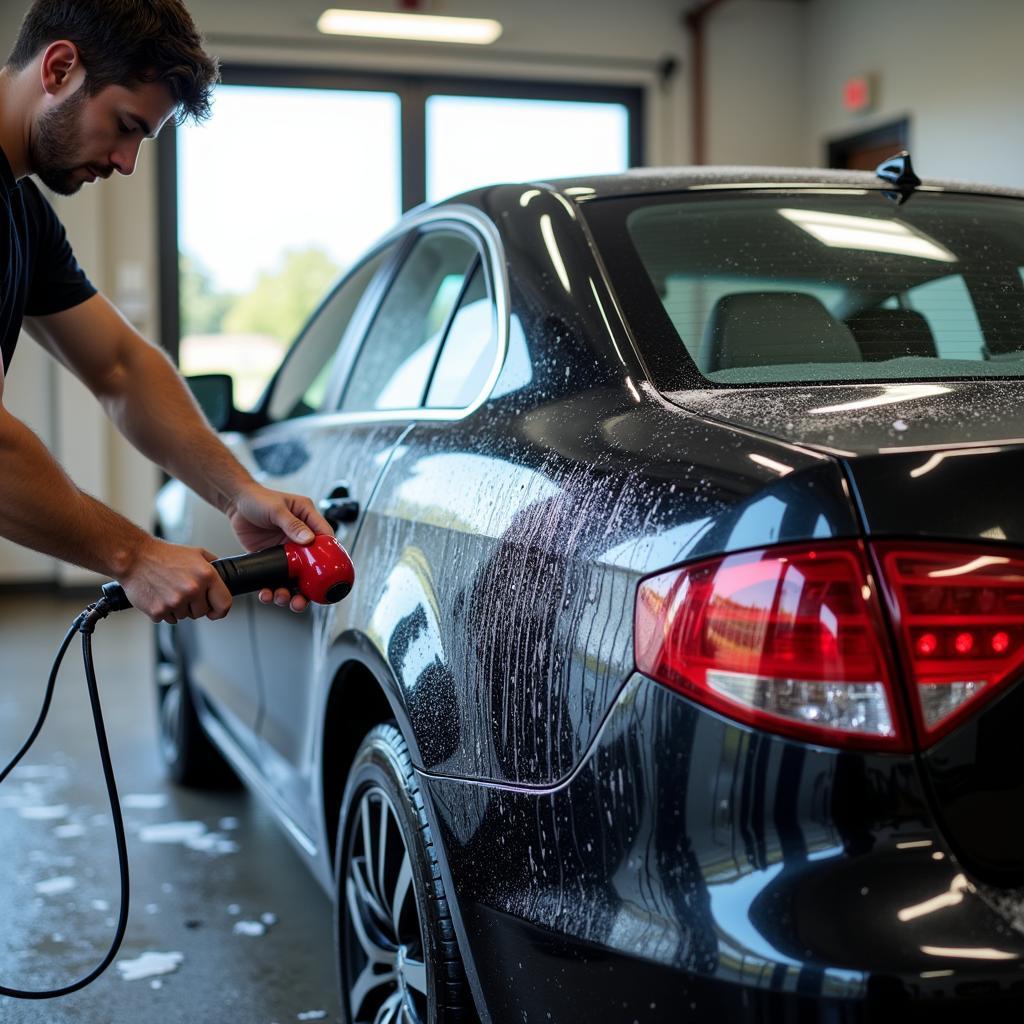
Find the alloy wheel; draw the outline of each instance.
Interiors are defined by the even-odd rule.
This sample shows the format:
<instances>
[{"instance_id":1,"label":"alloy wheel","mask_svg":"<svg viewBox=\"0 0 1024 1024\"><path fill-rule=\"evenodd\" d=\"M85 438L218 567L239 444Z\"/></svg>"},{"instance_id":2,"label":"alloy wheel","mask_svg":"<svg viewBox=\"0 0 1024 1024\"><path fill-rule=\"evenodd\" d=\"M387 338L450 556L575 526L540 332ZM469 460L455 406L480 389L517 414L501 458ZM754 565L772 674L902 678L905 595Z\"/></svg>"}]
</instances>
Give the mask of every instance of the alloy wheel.
<instances>
[{"instance_id":1,"label":"alloy wheel","mask_svg":"<svg viewBox=\"0 0 1024 1024\"><path fill-rule=\"evenodd\" d=\"M349 830L344 899L346 903L343 956L346 960L350 1018L353 1024L426 1024L428 1017L427 975L424 951L423 930L414 889L412 862L389 797L379 786L369 785L358 796L358 809Z\"/></svg>"}]
</instances>

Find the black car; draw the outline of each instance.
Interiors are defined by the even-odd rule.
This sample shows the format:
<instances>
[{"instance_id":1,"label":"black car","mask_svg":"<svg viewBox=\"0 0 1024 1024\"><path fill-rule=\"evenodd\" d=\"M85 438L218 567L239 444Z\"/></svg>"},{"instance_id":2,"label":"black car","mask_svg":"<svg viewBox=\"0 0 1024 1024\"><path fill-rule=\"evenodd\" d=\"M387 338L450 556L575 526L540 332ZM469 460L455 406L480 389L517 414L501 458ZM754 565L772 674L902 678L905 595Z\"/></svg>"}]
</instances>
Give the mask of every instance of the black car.
<instances>
[{"instance_id":1,"label":"black car","mask_svg":"<svg viewBox=\"0 0 1024 1024\"><path fill-rule=\"evenodd\" d=\"M640 171L588 180L488 187L410 214L329 295L294 345L255 412L234 411L223 379L194 382L233 451L268 485L317 496L358 566L355 589L343 604L294 616L241 599L226 620L163 628L158 649L162 747L176 779L203 783L227 763L269 804L336 905L342 1001L351 1022L813 1021L1024 1020L1024 686L1024 277L1023 196L992 188L918 181L899 160L894 174L766 169ZM229 554L236 547L224 519L174 483L161 492L158 529L165 537Z\"/></svg>"}]
</instances>

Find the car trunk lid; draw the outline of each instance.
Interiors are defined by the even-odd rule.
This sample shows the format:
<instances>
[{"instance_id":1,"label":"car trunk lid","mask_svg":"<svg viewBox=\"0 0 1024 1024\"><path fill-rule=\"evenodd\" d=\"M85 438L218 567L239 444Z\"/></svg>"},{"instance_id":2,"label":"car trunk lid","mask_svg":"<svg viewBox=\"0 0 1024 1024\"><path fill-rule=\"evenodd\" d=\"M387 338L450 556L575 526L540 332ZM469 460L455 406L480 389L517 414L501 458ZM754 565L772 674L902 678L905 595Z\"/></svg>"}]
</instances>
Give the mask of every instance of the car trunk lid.
<instances>
[{"instance_id":1,"label":"car trunk lid","mask_svg":"<svg viewBox=\"0 0 1024 1024\"><path fill-rule=\"evenodd\" d=\"M948 382L940 384L895 384L851 387L767 388L736 392L680 393L669 397L684 408L750 431L826 451L842 461L866 536L882 548L921 542L947 546L963 555L950 572L1004 555L1021 557L1024 547L1024 389L1020 384L1004 382ZM1019 748L1024 721L1024 684L1019 671L990 698L984 698L950 731L925 747L920 757L937 818L945 836L971 881L1000 888L1024 885L1024 762ZM913 638L900 632L897 614L891 614L895 645L903 647L903 677L913 685L907 649ZM1012 643L1024 643L1024 633L1011 630ZM965 613L964 629L970 633L973 619ZM877 563L885 576L884 558Z\"/></svg>"},{"instance_id":2,"label":"car trunk lid","mask_svg":"<svg viewBox=\"0 0 1024 1024\"><path fill-rule=\"evenodd\" d=\"M675 392L665 397L687 410L757 433L828 453L844 462L867 534L877 536L905 535L1024 545L1024 501L1019 482L1024 476L1024 383L1009 381L946 381L927 383L762 388Z\"/></svg>"}]
</instances>

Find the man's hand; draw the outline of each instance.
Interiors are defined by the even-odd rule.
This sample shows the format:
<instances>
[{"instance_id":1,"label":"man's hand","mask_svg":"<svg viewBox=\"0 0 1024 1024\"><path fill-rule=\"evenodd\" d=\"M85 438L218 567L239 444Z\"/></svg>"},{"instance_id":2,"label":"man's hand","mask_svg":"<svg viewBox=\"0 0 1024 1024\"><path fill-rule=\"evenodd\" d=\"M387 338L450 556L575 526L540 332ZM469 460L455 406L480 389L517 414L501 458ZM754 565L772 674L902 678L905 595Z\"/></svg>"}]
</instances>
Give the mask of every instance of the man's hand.
<instances>
[{"instance_id":1,"label":"man's hand","mask_svg":"<svg viewBox=\"0 0 1024 1024\"><path fill-rule=\"evenodd\" d=\"M335 535L333 530L309 498L276 491L255 484L241 491L227 510L227 515L240 541L247 551L255 551L289 542L308 544L319 534ZM302 612L309 603L302 595L293 595L285 587L274 591L266 588L259 593L260 601L267 604L272 602L280 607L290 607L293 612Z\"/></svg>"},{"instance_id":2,"label":"man's hand","mask_svg":"<svg viewBox=\"0 0 1024 1024\"><path fill-rule=\"evenodd\" d=\"M181 619L207 617L211 619L221 619L229 612L232 602L231 594L216 571L210 564L217 556L204 549L171 544L148 536L145 542L137 549L130 568L121 576L120 581L132 605L146 614L155 622L177 623Z\"/></svg>"}]
</instances>

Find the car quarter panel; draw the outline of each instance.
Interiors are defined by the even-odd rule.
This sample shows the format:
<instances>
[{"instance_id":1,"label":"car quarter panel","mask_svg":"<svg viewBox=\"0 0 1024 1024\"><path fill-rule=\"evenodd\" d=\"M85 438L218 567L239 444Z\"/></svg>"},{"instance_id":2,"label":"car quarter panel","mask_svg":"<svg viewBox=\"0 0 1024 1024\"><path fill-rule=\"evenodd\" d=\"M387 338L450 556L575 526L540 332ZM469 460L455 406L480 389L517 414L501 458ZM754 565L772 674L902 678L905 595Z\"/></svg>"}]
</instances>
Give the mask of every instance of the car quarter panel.
<instances>
[{"instance_id":1,"label":"car quarter panel","mask_svg":"<svg viewBox=\"0 0 1024 1024\"><path fill-rule=\"evenodd\" d=\"M579 1020L598 1015L609 1022L658 1021L697 1020L878 1021L914 999L925 1014L975 1006L1002 1011L989 1019L1008 1020L1024 986L1024 941L964 881L935 828L912 756L846 754L770 736L724 719L636 674L621 692L593 750L575 775L557 788L525 789L422 775L470 948L495 951L474 961L484 1000L494 1020Z\"/></svg>"},{"instance_id":2,"label":"car quarter panel","mask_svg":"<svg viewBox=\"0 0 1024 1024\"><path fill-rule=\"evenodd\" d=\"M352 623L365 623L368 637L396 682L411 727L417 764L433 772L518 783L548 784L565 777L579 763L633 667L632 618L636 582L646 573L704 555L804 539L856 536L857 527L838 466L828 457L695 417L632 382L638 369L622 331L614 332L583 234L560 203L536 188L514 215L494 217L501 224L511 273L509 352L490 400L464 419L422 420L400 441L375 496L355 553L360 580L334 626L338 636ZM559 254L559 268L552 267L552 238Z\"/></svg>"}]
</instances>

